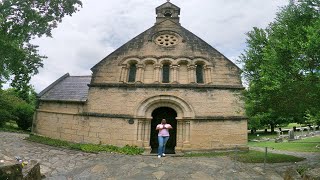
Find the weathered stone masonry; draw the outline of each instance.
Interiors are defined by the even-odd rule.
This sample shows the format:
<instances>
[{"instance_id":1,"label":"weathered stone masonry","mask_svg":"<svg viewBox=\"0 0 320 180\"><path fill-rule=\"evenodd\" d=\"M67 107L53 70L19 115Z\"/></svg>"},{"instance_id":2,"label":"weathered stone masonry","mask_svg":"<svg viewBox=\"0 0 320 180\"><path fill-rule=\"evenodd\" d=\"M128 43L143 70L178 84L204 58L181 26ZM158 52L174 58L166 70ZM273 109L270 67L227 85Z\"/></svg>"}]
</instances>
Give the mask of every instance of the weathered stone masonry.
<instances>
[{"instance_id":1,"label":"weathered stone masonry","mask_svg":"<svg viewBox=\"0 0 320 180\"><path fill-rule=\"evenodd\" d=\"M177 151L184 150L198 150L225 149L237 146L246 146L247 138L247 120L244 114L241 96L242 86L240 76L240 69L224 56L205 42L181 26L179 22L180 8L168 2L156 8L157 20L155 25L131 40L105 58L92 68L93 76L71 76L67 73L39 94L40 105L36 112L33 127L33 132L49 137L82 143L111 144L119 146L134 145L148 149L152 148L154 134L150 133L157 118L154 113L161 108L167 108L177 113L172 122L177 125L171 139L175 140L173 149Z\"/></svg>"}]
</instances>

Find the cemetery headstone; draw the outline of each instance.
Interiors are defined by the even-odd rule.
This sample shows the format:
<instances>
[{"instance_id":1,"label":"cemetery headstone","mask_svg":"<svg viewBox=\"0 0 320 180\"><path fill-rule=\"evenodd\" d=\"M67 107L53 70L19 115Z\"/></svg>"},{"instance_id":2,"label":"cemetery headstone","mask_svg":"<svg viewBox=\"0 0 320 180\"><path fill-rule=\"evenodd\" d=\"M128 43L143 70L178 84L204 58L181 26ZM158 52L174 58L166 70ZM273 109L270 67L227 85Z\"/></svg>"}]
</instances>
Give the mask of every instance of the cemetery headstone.
<instances>
[{"instance_id":1,"label":"cemetery headstone","mask_svg":"<svg viewBox=\"0 0 320 180\"><path fill-rule=\"evenodd\" d=\"M290 130L289 133L289 141L292 140L296 139L295 138L294 135L294 131L292 130Z\"/></svg>"}]
</instances>

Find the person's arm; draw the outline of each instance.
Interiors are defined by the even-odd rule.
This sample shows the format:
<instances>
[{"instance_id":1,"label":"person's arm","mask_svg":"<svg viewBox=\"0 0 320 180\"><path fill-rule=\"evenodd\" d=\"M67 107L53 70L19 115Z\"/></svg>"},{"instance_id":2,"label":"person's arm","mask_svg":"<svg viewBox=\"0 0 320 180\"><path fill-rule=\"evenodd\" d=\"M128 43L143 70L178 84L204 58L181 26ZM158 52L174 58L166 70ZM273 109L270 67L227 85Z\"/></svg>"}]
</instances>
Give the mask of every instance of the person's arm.
<instances>
[{"instance_id":1,"label":"person's arm","mask_svg":"<svg viewBox=\"0 0 320 180\"><path fill-rule=\"evenodd\" d=\"M171 125L169 124L168 123L167 129L173 129Z\"/></svg>"},{"instance_id":2,"label":"person's arm","mask_svg":"<svg viewBox=\"0 0 320 180\"><path fill-rule=\"evenodd\" d=\"M160 125L157 125L156 130L160 130L163 129L163 127L162 129Z\"/></svg>"}]
</instances>

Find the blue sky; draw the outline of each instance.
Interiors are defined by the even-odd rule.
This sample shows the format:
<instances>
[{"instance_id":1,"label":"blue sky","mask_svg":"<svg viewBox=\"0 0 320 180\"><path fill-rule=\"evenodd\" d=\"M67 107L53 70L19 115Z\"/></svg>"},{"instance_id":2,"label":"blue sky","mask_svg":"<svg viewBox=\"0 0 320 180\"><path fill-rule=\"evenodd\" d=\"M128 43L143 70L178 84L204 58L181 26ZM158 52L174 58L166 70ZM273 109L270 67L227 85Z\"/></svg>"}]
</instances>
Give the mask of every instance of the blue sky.
<instances>
[{"instance_id":1,"label":"blue sky","mask_svg":"<svg viewBox=\"0 0 320 180\"><path fill-rule=\"evenodd\" d=\"M44 68L41 68L39 74L32 78L31 83L35 88L38 93L67 72L73 75L91 75L90 68L116 49L137 35L154 25L156 16L155 12L155 8L167 1L164 0L110 0L106 1L98 0L83 0L84 5L82 9L71 17L64 18L62 23L53 32L53 38L45 38L35 39L33 43L39 45L40 53L49 57L44 60ZM265 28L275 17L276 13L280 7L287 4L289 0L172 0L170 1L181 8L180 23L183 26L207 42L234 62L245 49L246 33L254 27Z\"/></svg>"}]
</instances>

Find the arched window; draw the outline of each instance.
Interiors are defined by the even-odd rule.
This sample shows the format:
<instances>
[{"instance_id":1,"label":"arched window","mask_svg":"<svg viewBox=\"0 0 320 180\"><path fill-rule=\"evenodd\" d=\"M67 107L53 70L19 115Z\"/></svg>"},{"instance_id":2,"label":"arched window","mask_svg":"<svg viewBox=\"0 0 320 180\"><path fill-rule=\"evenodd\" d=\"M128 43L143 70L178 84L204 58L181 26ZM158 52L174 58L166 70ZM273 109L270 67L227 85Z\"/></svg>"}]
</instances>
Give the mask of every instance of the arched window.
<instances>
[{"instance_id":1,"label":"arched window","mask_svg":"<svg viewBox=\"0 0 320 180\"><path fill-rule=\"evenodd\" d=\"M170 65L168 64L164 64L162 68L162 83L169 83L170 79Z\"/></svg>"},{"instance_id":2,"label":"arched window","mask_svg":"<svg viewBox=\"0 0 320 180\"><path fill-rule=\"evenodd\" d=\"M196 66L196 82L200 84L204 83L204 82L203 73L204 75L203 70L203 65L199 64Z\"/></svg>"},{"instance_id":3,"label":"arched window","mask_svg":"<svg viewBox=\"0 0 320 180\"><path fill-rule=\"evenodd\" d=\"M137 67L136 69L136 64L131 64L129 69L129 73L128 82L135 82L136 78L136 73Z\"/></svg>"}]
</instances>

